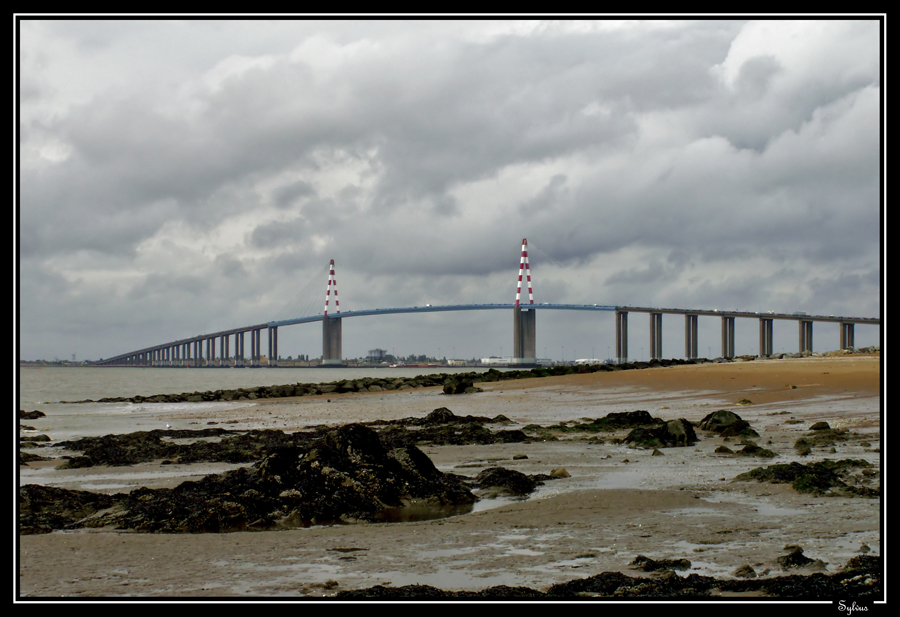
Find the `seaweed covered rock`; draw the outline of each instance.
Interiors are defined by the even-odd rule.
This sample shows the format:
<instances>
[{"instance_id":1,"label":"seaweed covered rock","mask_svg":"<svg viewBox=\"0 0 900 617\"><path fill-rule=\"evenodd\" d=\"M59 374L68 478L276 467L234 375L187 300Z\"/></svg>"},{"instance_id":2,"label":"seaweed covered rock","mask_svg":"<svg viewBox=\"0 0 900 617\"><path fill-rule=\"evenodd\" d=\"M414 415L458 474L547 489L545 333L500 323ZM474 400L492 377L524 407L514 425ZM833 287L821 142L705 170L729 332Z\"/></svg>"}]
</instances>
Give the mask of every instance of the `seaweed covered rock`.
<instances>
[{"instance_id":1,"label":"seaweed covered rock","mask_svg":"<svg viewBox=\"0 0 900 617\"><path fill-rule=\"evenodd\" d=\"M644 448L676 447L693 446L697 441L696 434L691 423L683 419L677 419L665 423L664 425L652 428L637 428L631 431L625 439L625 443Z\"/></svg>"},{"instance_id":2,"label":"seaweed covered rock","mask_svg":"<svg viewBox=\"0 0 900 617\"><path fill-rule=\"evenodd\" d=\"M785 571L791 568L798 568L806 566L814 562L814 560L804 555L804 550L802 547L795 545L789 545L784 548L789 552L785 555L778 557L777 561Z\"/></svg>"},{"instance_id":3,"label":"seaweed covered rock","mask_svg":"<svg viewBox=\"0 0 900 617\"><path fill-rule=\"evenodd\" d=\"M338 591L337 597L343 599L374 599L413 598L424 599L535 598L583 600L587 597L626 598L693 598L706 597L723 592L738 593L752 593L763 597L814 600L833 598L857 599L869 601L883 599L882 578L883 567L881 558L855 558L840 572L834 574L814 573L807 576L797 574L758 578L719 579L694 573L683 577L670 570L664 570L650 578L636 578L617 572L605 572L592 576L555 584L545 592L525 587L494 586L478 591L448 591L426 585L409 585L398 587L376 586L364 589ZM753 568L745 567L740 570L747 573Z\"/></svg>"},{"instance_id":4,"label":"seaweed covered rock","mask_svg":"<svg viewBox=\"0 0 900 617\"><path fill-rule=\"evenodd\" d=\"M691 562L685 558L677 559L667 559L655 560L639 554L630 564L634 569L638 569L646 572L650 572L662 570L688 570L691 566Z\"/></svg>"},{"instance_id":5,"label":"seaweed covered rock","mask_svg":"<svg viewBox=\"0 0 900 617\"><path fill-rule=\"evenodd\" d=\"M737 414L729 410L721 409L706 415L698 426L703 430L714 432L724 437L730 436L758 437L758 433L751 428L749 422L745 421Z\"/></svg>"},{"instance_id":6,"label":"seaweed covered rock","mask_svg":"<svg viewBox=\"0 0 900 617\"><path fill-rule=\"evenodd\" d=\"M95 465L124 466L161 459L177 459L179 463L214 462L245 463L259 460L277 449L306 444L318 436L315 432L299 432L288 434L281 430L261 429L239 432L216 427L196 430L161 430L141 431L120 435L91 436L60 443L65 450L82 452L82 457L89 460ZM189 439L192 443L176 443L171 439ZM209 438L218 438L215 442L205 441Z\"/></svg>"},{"instance_id":7,"label":"seaweed covered rock","mask_svg":"<svg viewBox=\"0 0 900 617\"><path fill-rule=\"evenodd\" d=\"M543 440L555 440L558 433L587 433L610 432L632 428L659 428L666 424L664 420L654 417L647 410L638 410L629 412L612 412L603 417L585 422L567 421L546 426L534 424L526 425L523 430Z\"/></svg>"},{"instance_id":8,"label":"seaweed covered rock","mask_svg":"<svg viewBox=\"0 0 900 617\"><path fill-rule=\"evenodd\" d=\"M48 490L34 485L23 486L20 493L20 525L25 533L39 533L57 529L109 526L148 532L226 532L303 525L375 521L384 510L413 505L458 505L474 503L475 497L459 477L438 471L425 454L413 446L388 450L373 430L359 424L349 424L330 431L307 447L293 446L281 448L254 465L186 482L172 489L139 488L126 495L105 496L82 491Z\"/></svg>"},{"instance_id":9,"label":"seaweed covered rock","mask_svg":"<svg viewBox=\"0 0 900 617\"><path fill-rule=\"evenodd\" d=\"M382 441L392 447L397 447L420 444L441 445L453 445L507 443L519 443L528 441L528 437L523 431L516 429L492 431L483 424L505 424L511 422L505 416L499 415L493 418L478 416L458 416L444 406L431 411L425 418L408 418L390 421L380 421L371 425L383 425L380 434ZM416 427L412 431L408 427Z\"/></svg>"},{"instance_id":10,"label":"seaweed covered rock","mask_svg":"<svg viewBox=\"0 0 900 617\"><path fill-rule=\"evenodd\" d=\"M746 438L742 443L743 447L735 453L740 456L751 456L761 458L774 458L779 455L775 452L760 446L754 442Z\"/></svg>"},{"instance_id":11,"label":"seaweed covered rock","mask_svg":"<svg viewBox=\"0 0 900 617\"><path fill-rule=\"evenodd\" d=\"M805 465L795 462L756 468L735 477L735 481L743 481L756 480L760 482L787 483L799 492L823 495L856 496L876 498L880 495L877 489L865 486L871 476L861 474L857 477L852 472L857 469L868 470L873 466L865 460L844 459L839 461L825 460Z\"/></svg>"},{"instance_id":12,"label":"seaweed covered rock","mask_svg":"<svg viewBox=\"0 0 900 617\"><path fill-rule=\"evenodd\" d=\"M18 507L19 529L20 534L31 534L48 533L56 529L63 529L75 522L89 517L122 501L122 495L108 495L86 491L70 490L33 484L22 486L19 491Z\"/></svg>"},{"instance_id":13,"label":"seaweed covered rock","mask_svg":"<svg viewBox=\"0 0 900 617\"><path fill-rule=\"evenodd\" d=\"M472 379L460 378L450 378L443 382L443 394L448 395L464 394L480 392L483 391L475 386Z\"/></svg>"},{"instance_id":14,"label":"seaweed covered rock","mask_svg":"<svg viewBox=\"0 0 900 617\"><path fill-rule=\"evenodd\" d=\"M478 488L494 496L502 495L525 496L533 492L540 483L520 472L500 467L492 467L482 471L476 476L474 484Z\"/></svg>"}]
</instances>

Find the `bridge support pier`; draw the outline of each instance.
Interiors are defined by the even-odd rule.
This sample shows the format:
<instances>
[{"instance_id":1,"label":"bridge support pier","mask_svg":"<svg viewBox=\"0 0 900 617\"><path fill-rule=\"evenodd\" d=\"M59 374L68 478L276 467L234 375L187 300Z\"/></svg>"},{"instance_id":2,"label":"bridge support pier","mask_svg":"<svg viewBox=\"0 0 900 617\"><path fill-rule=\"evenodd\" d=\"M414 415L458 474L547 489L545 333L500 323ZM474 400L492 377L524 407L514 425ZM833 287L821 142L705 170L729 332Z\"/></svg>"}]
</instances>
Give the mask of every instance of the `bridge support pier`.
<instances>
[{"instance_id":1,"label":"bridge support pier","mask_svg":"<svg viewBox=\"0 0 900 617\"><path fill-rule=\"evenodd\" d=\"M536 357L536 310L515 306L514 311L514 322L513 363L520 365L534 366L537 364Z\"/></svg>"},{"instance_id":2,"label":"bridge support pier","mask_svg":"<svg viewBox=\"0 0 900 617\"><path fill-rule=\"evenodd\" d=\"M694 359L698 358L698 315L694 314L685 314L685 359Z\"/></svg>"},{"instance_id":3,"label":"bridge support pier","mask_svg":"<svg viewBox=\"0 0 900 617\"><path fill-rule=\"evenodd\" d=\"M323 348L322 365L342 365L342 319L329 317L326 315L323 320Z\"/></svg>"},{"instance_id":4,"label":"bridge support pier","mask_svg":"<svg viewBox=\"0 0 900 617\"><path fill-rule=\"evenodd\" d=\"M759 318L759 357L763 358L771 356L773 353L773 319Z\"/></svg>"},{"instance_id":5,"label":"bridge support pier","mask_svg":"<svg viewBox=\"0 0 900 617\"><path fill-rule=\"evenodd\" d=\"M278 355L277 346L278 330L277 326L268 327L268 337L269 361L268 365L271 367L277 366L277 361Z\"/></svg>"},{"instance_id":6,"label":"bridge support pier","mask_svg":"<svg viewBox=\"0 0 900 617\"><path fill-rule=\"evenodd\" d=\"M253 337L254 347L252 351L253 356L252 361L252 366L257 368L261 366L261 329L257 328L253 330Z\"/></svg>"},{"instance_id":7,"label":"bridge support pier","mask_svg":"<svg viewBox=\"0 0 900 617\"><path fill-rule=\"evenodd\" d=\"M813 348L813 321L801 320L799 322L799 352L802 353L806 351L812 352Z\"/></svg>"},{"instance_id":8,"label":"bridge support pier","mask_svg":"<svg viewBox=\"0 0 900 617\"><path fill-rule=\"evenodd\" d=\"M662 359L662 313L650 313L650 342L649 346L651 359Z\"/></svg>"},{"instance_id":9,"label":"bridge support pier","mask_svg":"<svg viewBox=\"0 0 900 617\"><path fill-rule=\"evenodd\" d=\"M616 355L618 363L628 362L627 321L628 323L628 312L616 310Z\"/></svg>"},{"instance_id":10,"label":"bridge support pier","mask_svg":"<svg viewBox=\"0 0 900 617\"><path fill-rule=\"evenodd\" d=\"M723 316L722 319L721 331L722 335L722 358L734 358L735 354L734 339L735 333L734 329L735 323L735 318Z\"/></svg>"},{"instance_id":11,"label":"bridge support pier","mask_svg":"<svg viewBox=\"0 0 900 617\"><path fill-rule=\"evenodd\" d=\"M840 322L840 349L852 349L855 347L854 340L854 324L852 323Z\"/></svg>"}]
</instances>

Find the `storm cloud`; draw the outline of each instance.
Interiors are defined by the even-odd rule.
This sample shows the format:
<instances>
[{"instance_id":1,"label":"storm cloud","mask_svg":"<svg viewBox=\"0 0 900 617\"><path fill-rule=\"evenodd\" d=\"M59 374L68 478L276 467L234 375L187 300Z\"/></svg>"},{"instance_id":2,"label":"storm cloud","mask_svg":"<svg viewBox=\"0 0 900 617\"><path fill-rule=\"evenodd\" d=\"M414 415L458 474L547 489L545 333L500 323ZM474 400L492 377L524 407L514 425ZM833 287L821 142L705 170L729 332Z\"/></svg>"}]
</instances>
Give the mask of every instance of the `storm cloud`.
<instances>
[{"instance_id":1,"label":"storm cloud","mask_svg":"<svg viewBox=\"0 0 900 617\"><path fill-rule=\"evenodd\" d=\"M882 23L878 18L835 20L566 21L52 20L24 16L17 21L19 50L17 247L20 358L100 358L196 334L291 317L296 310L321 311L324 301L323 267L334 258L343 310L414 305L514 301L521 239L528 238L536 301L776 311L873 317L881 316ZM496 312L347 320L343 354L355 358L374 348L467 358L511 353L512 317ZM613 317L544 313L538 317L538 356L605 356L614 338ZM321 354L320 332L312 326L294 326L278 349L284 355ZM755 353L755 324L738 331L738 353ZM663 355L678 357L683 349L672 324ZM878 330L857 328L857 344L878 344ZM815 348L836 349L838 336L825 329ZM701 352L719 342L704 330ZM635 318L635 342L647 324Z\"/></svg>"}]
</instances>

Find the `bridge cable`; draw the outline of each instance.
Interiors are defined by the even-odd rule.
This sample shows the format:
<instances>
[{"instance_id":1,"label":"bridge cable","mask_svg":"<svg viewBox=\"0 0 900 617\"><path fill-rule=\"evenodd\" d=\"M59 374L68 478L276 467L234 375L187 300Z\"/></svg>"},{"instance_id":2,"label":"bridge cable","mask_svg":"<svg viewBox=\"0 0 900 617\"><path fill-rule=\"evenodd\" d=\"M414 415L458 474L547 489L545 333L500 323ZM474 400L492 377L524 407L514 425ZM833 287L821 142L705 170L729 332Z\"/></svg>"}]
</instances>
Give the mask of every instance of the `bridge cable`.
<instances>
[{"instance_id":1,"label":"bridge cable","mask_svg":"<svg viewBox=\"0 0 900 617\"><path fill-rule=\"evenodd\" d=\"M322 287L331 266L326 264L301 288L297 292L292 299L288 302L276 313L277 318L272 321L280 321L305 317L321 314L323 298Z\"/></svg>"},{"instance_id":2,"label":"bridge cable","mask_svg":"<svg viewBox=\"0 0 900 617\"><path fill-rule=\"evenodd\" d=\"M532 243L530 245L533 254L537 252L540 259L548 265L558 269L563 273L571 274L575 269L568 267L556 260L547 252L541 249L539 245ZM589 305L597 303L594 301L588 300L583 293L582 285L577 286L573 284L573 278L565 277L561 280L563 280L566 290L576 296L577 301L568 303ZM552 281L549 267L546 270L546 279ZM563 303L558 299L554 299L553 303ZM574 278L580 279L580 275L575 274Z\"/></svg>"}]
</instances>

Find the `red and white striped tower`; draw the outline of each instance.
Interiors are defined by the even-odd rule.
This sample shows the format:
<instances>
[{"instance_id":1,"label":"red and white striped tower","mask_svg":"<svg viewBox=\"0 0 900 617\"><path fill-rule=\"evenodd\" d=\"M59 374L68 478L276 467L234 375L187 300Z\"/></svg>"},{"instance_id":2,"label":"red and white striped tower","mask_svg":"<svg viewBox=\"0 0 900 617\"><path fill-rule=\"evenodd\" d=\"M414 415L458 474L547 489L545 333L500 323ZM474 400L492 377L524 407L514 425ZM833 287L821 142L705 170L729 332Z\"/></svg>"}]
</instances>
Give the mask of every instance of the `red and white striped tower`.
<instances>
[{"instance_id":1,"label":"red and white striped tower","mask_svg":"<svg viewBox=\"0 0 900 617\"><path fill-rule=\"evenodd\" d=\"M527 250L527 239L523 238L517 291L515 305L518 306L520 305L521 290L523 277L523 270L525 274L528 286L529 304L534 304L533 299L533 295Z\"/></svg>"},{"instance_id":2,"label":"red and white striped tower","mask_svg":"<svg viewBox=\"0 0 900 617\"><path fill-rule=\"evenodd\" d=\"M514 335L512 363L522 365L536 365L536 326L534 302L527 250L527 240L523 238L519 274L518 285L514 310ZM529 304L520 306L523 273L528 285Z\"/></svg>"},{"instance_id":3,"label":"red and white striped tower","mask_svg":"<svg viewBox=\"0 0 900 617\"><path fill-rule=\"evenodd\" d=\"M326 292L326 297L325 301L324 314L327 318L330 298L333 289L336 313L340 313L338 295L336 284L334 268L334 262L333 258L330 262L330 269Z\"/></svg>"},{"instance_id":4,"label":"red and white striped tower","mask_svg":"<svg viewBox=\"0 0 900 617\"><path fill-rule=\"evenodd\" d=\"M328 313L330 299L333 291L334 299L335 313L340 314L339 303L334 272L334 259L330 263L330 270L326 293L323 323L323 347L322 364L327 365L342 365L342 319L335 317L329 318Z\"/></svg>"}]
</instances>

